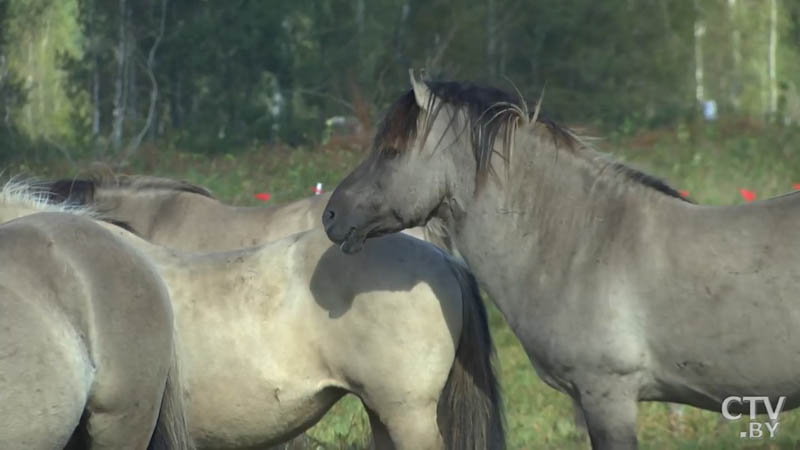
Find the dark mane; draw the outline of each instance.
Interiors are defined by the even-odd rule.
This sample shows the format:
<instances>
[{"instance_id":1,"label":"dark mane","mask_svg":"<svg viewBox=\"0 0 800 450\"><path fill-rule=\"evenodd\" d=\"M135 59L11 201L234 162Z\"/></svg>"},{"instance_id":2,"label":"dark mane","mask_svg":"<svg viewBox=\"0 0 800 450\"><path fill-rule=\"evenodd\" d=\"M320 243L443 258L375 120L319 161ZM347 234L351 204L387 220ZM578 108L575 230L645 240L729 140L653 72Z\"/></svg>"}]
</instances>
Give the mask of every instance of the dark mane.
<instances>
[{"instance_id":1,"label":"dark mane","mask_svg":"<svg viewBox=\"0 0 800 450\"><path fill-rule=\"evenodd\" d=\"M473 140L473 149L476 159L479 163L479 171L488 171L491 152L498 132L518 113L508 107L512 105L523 108L518 97L497 88L481 86L466 82L444 81L426 82L437 101L433 115L438 114L442 105L447 104L466 111ZM396 101L391 105L379 128L374 144L378 149L387 145L405 148L408 141L416 136L418 119L421 109L417 104L412 90L408 90ZM571 148L578 147L579 143L572 132L539 114L537 121L549 129L556 145L564 144ZM533 118L533 114L529 113L528 121Z\"/></svg>"},{"instance_id":2,"label":"dark mane","mask_svg":"<svg viewBox=\"0 0 800 450\"><path fill-rule=\"evenodd\" d=\"M84 179L62 179L50 182L40 183L47 193L51 202L58 203L63 202L82 205L93 203L95 192L99 189L128 189L138 191L161 191L184 192L195 194L210 198L214 198L213 194L205 188L180 180L174 180L166 178L136 175L99 174L90 176Z\"/></svg>"},{"instance_id":3,"label":"dark mane","mask_svg":"<svg viewBox=\"0 0 800 450\"><path fill-rule=\"evenodd\" d=\"M622 174L627 178L660 192L668 196L674 197L689 203L694 203L694 201L684 196L677 190L668 185L666 182L659 178L652 176L633 168L620 163L614 163L613 166L616 171Z\"/></svg>"},{"instance_id":4,"label":"dark mane","mask_svg":"<svg viewBox=\"0 0 800 450\"><path fill-rule=\"evenodd\" d=\"M192 193L210 198L214 198L213 194L207 189L201 186L181 180L141 175L117 175L110 179L101 179L96 186L103 188L110 188L129 189L141 191L154 190L161 190Z\"/></svg>"},{"instance_id":5,"label":"dark mane","mask_svg":"<svg viewBox=\"0 0 800 450\"><path fill-rule=\"evenodd\" d=\"M519 111L527 111L529 121L534 118L534 112L526 110L519 97L499 89L465 82L445 81L425 82L436 100L436 104L432 105L433 118L439 113L442 105L446 104L465 110L471 134L473 152L478 168L477 174L479 183L493 170L490 163L495 141L498 135L511 120L519 115ZM390 106L377 132L373 146L373 152L380 152L390 147L402 150L408 147L408 142L417 136L418 117L422 109L417 105L413 90L408 90ZM539 114L536 118L536 122L544 125L552 137L554 145L558 148L562 146L573 152L585 146L574 132ZM680 193L659 179L616 162L613 167L626 178L668 195L687 201ZM518 110L509 106L516 106Z\"/></svg>"},{"instance_id":6,"label":"dark mane","mask_svg":"<svg viewBox=\"0 0 800 450\"><path fill-rule=\"evenodd\" d=\"M78 205L87 205L93 202L95 188L95 184L92 180L72 179L63 179L50 182L37 183L47 195L47 201L50 203L68 203Z\"/></svg>"}]
</instances>

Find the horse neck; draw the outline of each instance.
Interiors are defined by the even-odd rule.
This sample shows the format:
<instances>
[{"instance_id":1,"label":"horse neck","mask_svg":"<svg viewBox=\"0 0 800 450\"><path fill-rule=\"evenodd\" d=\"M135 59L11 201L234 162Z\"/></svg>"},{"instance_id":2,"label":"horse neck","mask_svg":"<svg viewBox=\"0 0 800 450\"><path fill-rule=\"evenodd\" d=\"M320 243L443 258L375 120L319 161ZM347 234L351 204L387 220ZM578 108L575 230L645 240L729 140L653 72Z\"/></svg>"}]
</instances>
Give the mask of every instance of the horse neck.
<instances>
[{"instance_id":1,"label":"horse neck","mask_svg":"<svg viewBox=\"0 0 800 450\"><path fill-rule=\"evenodd\" d=\"M276 239L292 233L277 233L274 228L276 223L280 221L282 215L281 206L237 206L223 205L226 216L230 219L231 232L228 238L234 240L240 248L244 242L250 243L246 245L262 244Z\"/></svg>"},{"instance_id":2,"label":"horse neck","mask_svg":"<svg viewBox=\"0 0 800 450\"><path fill-rule=\"evenodd\" d=\"M181 252L159 245L152 243L137 235L117 225L103 221L96 221L96 223L121 239L127 244L143 254L159 268L174 266L179 266L183 260Z\"/></svg>"},{"instance_id":3,"label":"horse neck","mask_svg":"<svg viewBox=\"0 0 800 450\"><path fill-rule=\"evenodd\" d=\"M115 219L123 221L130 225L136 232L149 239L157 218L167 209L163 206L173 199L176 193L167 191L138 191L134 192L124 189L98 189L94 198L94 204L97 209Z\"/></svg>"},{"instance_id":4,"label":"horse neck","mask_svg":"<svg viewBox=\"0 0 800 450\"><path fill-rule=\"evenodd\" d=\"M251 242L264 243L272 241L300 232L316 228L321 222L322 213L330 194L324 194L319 196L311 197L272 207L231 207L231 213L235 215L235 228L240 235Z\"/></svg>"},{"instance_id":5,"label":"horse neck","mask_svg":"<svg viewBox=\"0 0 800 450\"><path fill-rule=\"evenodd\" d=\"M604 258L618 248L611 245L638 245L637 239L651 223L651 215L667 196L619 175L597 152L582 149L556 148L550 135L535 135L522 129L515 143L510 176L505 180L501 162L495 163L500 180L487 179L473 196L474 188L470 186L460 195L461 212L451 213L456 245L493 297L514 297L545 296L569 284L569 270L577 264ZM520 286L524 286L525 292L511 292Z\"/></svg>"}]
</instances>

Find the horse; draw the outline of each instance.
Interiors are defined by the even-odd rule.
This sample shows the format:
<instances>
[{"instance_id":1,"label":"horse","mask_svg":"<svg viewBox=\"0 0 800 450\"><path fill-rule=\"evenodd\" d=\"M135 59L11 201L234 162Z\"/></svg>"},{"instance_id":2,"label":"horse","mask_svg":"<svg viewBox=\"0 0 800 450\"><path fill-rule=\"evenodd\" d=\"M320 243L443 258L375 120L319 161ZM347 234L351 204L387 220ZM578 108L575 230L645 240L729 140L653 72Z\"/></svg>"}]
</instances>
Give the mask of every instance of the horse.
<instances>
[{"instance_id":1,"label":"horse","mask_svg":"<svg viewBox=\"0 0 800 450\"><path fill-rule=\"evenodd\" d=\"M0 412L0 449L193 449L187 430L182 401L182 387L174 337L173 313L167 289L148 258L84 214L67 212L64 208L48 205L22 185L11 182L0 189L0 258L3 262L0 266Z\"/></svg>"},{"instance_id":2,"label":"horse","mask_svg":"<svg viewBox=\"0 0 800 450\"><path fill-rule=\"evenodd\" d=\"M601 154L570 130L540 115L541 99L532 112L524 101L502 90L463 82L419 80L411 71L411 88L392 104L377 133L370 154L334 190L322 218L329 238L348 254L360 251L367 239L423 224L429 216L441 219L467 263L520 340L537 373L549 385L571 396L585 415L593 449L637 449L636 422L638 401L667 401L717 411L729 396L767 396L774 406L782 396L787 410L800 404L800 239L793 238L800 216L799 192L744 205L708 206L689 202L664 182Z\"/></svg>"},{"instance_id":3,"label":"horse","mask_svg":"<svg viewBox=\"0 0 800 450\"><path fill-rule=\"evenodd\" d=\"M377 241L359 258L347 258L334 248L320 227L257 247L213 253L185 252L155 246L124 231L118 231L155 260L169 288L176 312L187 384L190 431L199 448L247 448L278 443L294 437L316 423L346 392L358 395L367 411L377 448L418 449L504 449L502 401L492 363L492 346L485 309L473 277L463 266L432 245L409 236L393 236ZM138 186L138 191L128 191L122 204L137 204L136 196L144 197L143 203L168 187L163 178L157 188ZM130 220L134 231L141 222L105 202L101 209L115 219ZM217 218L236 230L238 217ZM151 221L154 216L140 204L137 210ZM172 235L164 226L159 236ZM259 237L240 237L236 243Z\"/></svg>"},{"instance_id":4,"label":"horse","mask_svg":"<svg viewBox=\"0 0 800 450\"><path fill-rule=\"evenodd\" d=\"M137 234L149 241L181 250L210 252L244 248L266 243L299 232L321 226L320 217L331 193L312 196L282 205L263 207L245 207L228 205L218 201L208 189L180 180L150 176L115 174L107 170L97 170L83 178L64 179L37 183L38 187L48 193L50 202L74 205L87 205L133 228ZM446 250L459 260L459 255L439 223L432 221L425 227L406 230L407 234L430 242Z\"/></svg>"}]
</instances>

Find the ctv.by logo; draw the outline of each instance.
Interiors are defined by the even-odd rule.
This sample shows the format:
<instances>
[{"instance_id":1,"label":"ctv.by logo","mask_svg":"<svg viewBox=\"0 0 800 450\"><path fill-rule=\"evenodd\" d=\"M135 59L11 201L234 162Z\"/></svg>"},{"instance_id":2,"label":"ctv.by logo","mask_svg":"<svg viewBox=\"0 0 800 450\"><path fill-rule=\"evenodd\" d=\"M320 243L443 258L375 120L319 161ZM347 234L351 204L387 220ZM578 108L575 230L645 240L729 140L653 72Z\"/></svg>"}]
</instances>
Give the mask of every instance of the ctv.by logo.
<instances>
[{"instance_id":1,"label":"ctv.by logo","mask_svg":"<svg viewBox=\"0 0 800 450\"><path fill-rule=\"evenodd\" d=\"M741 405L745 403L749 403L749 416L750 420L747 430L739 433L741 438L759 439L765 436L762 428L766 428L770 439L774 438L777 433L779 423L777 419L783 408L786 398L782 396L778 398L777 405L773 406L771 400L765 396L748 396L740 397L736 396L726 397L722 404L722 414L725 419L732 421L739 420L743 414L730 414L731 403L737 403ZM763 403L770 421L762 423L756 421L757 408L759 402Z\"/></svg>"}]
</instances>

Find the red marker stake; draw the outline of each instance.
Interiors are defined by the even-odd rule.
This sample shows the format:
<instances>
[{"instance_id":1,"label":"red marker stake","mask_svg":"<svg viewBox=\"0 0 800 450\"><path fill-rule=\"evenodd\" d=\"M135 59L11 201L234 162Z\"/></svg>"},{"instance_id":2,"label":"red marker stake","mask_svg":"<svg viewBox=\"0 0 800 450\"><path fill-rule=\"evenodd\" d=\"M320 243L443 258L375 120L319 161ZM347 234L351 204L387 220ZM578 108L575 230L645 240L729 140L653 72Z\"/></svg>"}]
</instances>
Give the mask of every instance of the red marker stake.
<instances>
[{"instance_id":1,"label":"red marker stake","mask_svg":"<svg viewBox=\"0 0 800 450\"><path fill-rule=\"evenodd\" d=\"M748 203L754 201L757 197L755 192L742 188L740 188L739 192L743 199Z\"/></svg>"},{"instance_id":2,"label":"red marker stake","mask_svg":"<svg viewBox=\"0 0 800 450\"><path fill-rule=\"evenodd\" d=\"M265 192L266 193L257 193L253 196L257 199L265 202L269 200L271 196L270 194Z\"/></svg>"}]
</instances>

